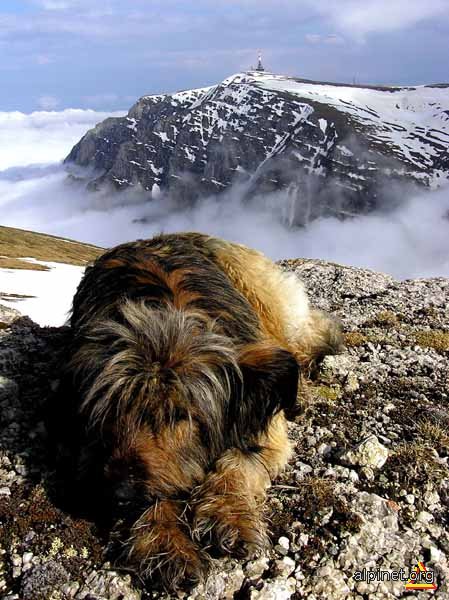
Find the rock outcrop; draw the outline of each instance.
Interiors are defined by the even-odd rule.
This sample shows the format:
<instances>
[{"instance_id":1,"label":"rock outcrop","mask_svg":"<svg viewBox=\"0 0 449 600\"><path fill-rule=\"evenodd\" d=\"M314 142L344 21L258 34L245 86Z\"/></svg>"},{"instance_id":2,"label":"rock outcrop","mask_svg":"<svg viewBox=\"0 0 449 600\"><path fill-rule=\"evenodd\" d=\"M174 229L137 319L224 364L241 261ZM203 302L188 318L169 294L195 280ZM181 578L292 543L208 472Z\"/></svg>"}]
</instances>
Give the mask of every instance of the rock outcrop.
<instances>
[{"instance_id":1,"label":"rock outcrop","mask_svg":"<svg viewBox=\"0 0 449 600\"><path fill-rule=\"evenodd\" d=\"M217 86L168 95L146 96L140 99L124 118L109 118L88 132L69 154L65 163L89 168L84 175L91 190L108 183L119 189L140 188L148 198L157 198L163 193L185 204L238 185L238 193L248 201L262 194L284 190L287 197L284 219L292 224L304 223L320 214L345 215L368 211L385 202L392 203L398 193L395 184L437 187L449 177L449 86L391 87L367 87L313 82L265 73L251 72L230 77Z\"/></svg>"},{"instance_id":2,"label":"rock outcrop","mask_svg":"<svg viewBox=\"0 0 449 600\"><path fill-rule=\"evenodd\" d=\"M287 471L272 485L267 503L273 547L266 555L248 562L218 560L207 583L185 593L185 598L214 600L238 598L243 599L391 599L406 596L405 581L361 581L357 571L410 571L419 559L434 573L438 589L435 598L448 599L449 553L449 314L449 280L441 278L399 282L384 274L317 261L289 260L281 263L305 281L314 304L335 314L343 321L347 350L338 357L327 357L304 402L304 413L289 429L296 450ZM132 600L167 597L162 591L142 591L138 581L104 563L103 550L106 541L95 525L67 513L58 505L56 484L47 459L47 435L41 414L57 378L56 363L65 339L65 329L42 328L10 311L0 313L0 594L5 600L86 599Z\"/></svg>"}]
</instances>

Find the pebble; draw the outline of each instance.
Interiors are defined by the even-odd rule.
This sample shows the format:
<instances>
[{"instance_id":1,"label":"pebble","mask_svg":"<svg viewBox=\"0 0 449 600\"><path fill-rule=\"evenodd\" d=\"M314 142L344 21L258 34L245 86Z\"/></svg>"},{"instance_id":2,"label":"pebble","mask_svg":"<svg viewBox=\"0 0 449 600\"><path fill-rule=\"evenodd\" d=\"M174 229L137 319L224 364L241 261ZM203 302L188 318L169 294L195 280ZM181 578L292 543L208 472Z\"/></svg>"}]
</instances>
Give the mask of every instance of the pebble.
<instances>
[{"instance_id":1,"label":"pebble","mask_svg":"<svg viewBox=\"0 0 449 600\"><path fill-rule=\"evenodd\" d=\"M345 392L349 393L357 391L360 387L356 374L352 372L351 372L349 373L348 373L344 387Z\"/></svg>"},{"instance_id":2,"label":"pebble","mask_svg":"<svg viewBox=\"0 0 449 600\"><path fill-rule=\"evenodd\" d=\"M440 498L439 493L433 490L431 491L427 491L424 495L424 502L430 506L434 506L440 503Z\"/></svg>"},{"instance_id":3,"label":"pebble","mask_svg":"<svg viewBox=\"0 0 449 600\"><path fill-rule=\"evenodd\" d=\"M311 473L313 470L311 466L303 462L297 461L295 464L296 468L300 471L305 474Z\"/></svg>"},{"instance_id":4,"label":"pebble","mask_svg":"<svg viewBox=\"0 0 449 600\"><path fill-rule=\"evenodd\" d=\"M33 553L31 552L25 552L23 555L22 560L24 565L29 564L31 561L33 557Z\"/></svg>"},{"instance_id":5,"label":"pebble","mask_svg":"<svg viewBox=\"0 0 449 600\"><path fill-rule=\"evenodd\" d=\"M433 515L426 511L420 511L416 517L416 521L421 524L426 525L432 521L433 519Z\"/></svg>"},{"instance_id":6,"label":"pebble","mask_svg":"<svg viewBox=\"0 0 449 600\"><path fill-rule=\"evenodd\" d=\"M76 594L80 588L80 584L77 582L74 582L66 584L62 587L62 593L68 598L73 598Z\"/></svg>"},{"instance_id":7,"label":"pebble","mask_svg":"<svg viewBox=\"0 0 449 600\"><path fill-rule=\"evenodd\" d=\"M17 567L22 565L22 558L20 555L16 554L14 554L11 561L13 566Z\"/></svg>"},{"instance_id":8,"label":"pebble","mask_svg":"<svg viewBox=\"0 0 449 600\"><path fill-rule=\"evenodd\" d=\"M360 469L360 473L366 480L371 481L372 481L375 479L375 475L373 469L369 467L363 467Z\"/></svg>"},{"instance_id":9,"label":"pebble","mask_svg":"<svg viewBox=\"0 0 449 600\"><path fill-rule=\"evenodd\" d=\"M266 580L261 590L252 590L250 594L250 600L289 600L296 590L296 581L293 577L286 580L279 579L275 580Z\"/></svg>"},{"instance_id":10,"label":"pebble","mask_svg":"<svg viewBox=\"0 0 449 600\"><path fill-rule=\"evenodd\" d=\"M278 539L278 543L275 547L275 549L279 554L284 555L284 556L288 554L290 547L290 542L288 538L284 536L282 536Z\"/></svg>"},{"instance_id":11,"label":"pebble","mask_svg":"<svg viewBox=\"0 0 449 600\"><path fill-rule=\"evenodd\" d=\"M329 455L332 451L332 446L328 444L324 443L323 443L319 445L317 450L318 454L325 456Z\"/></svg>"},{"instance_id":12,"label":"pebble","mask_svg":"<svg viewBox=\"0 0 449 600\"><path fill-rule=\"evenodd\" d=\"M378 439L375 435L370 435L354 447L342 454L340 458L343 463L353 466L362 466L377 469L381 468L385 463L389 455L389 451Z\"/></svg>"},{"instance_id":13,"label":"pebble","mask_svg":"<svg viewBox=\"0 0 449 600\"><path fill-rule=\"evenodd\" d=\"M32 530L31 530L26 534L25 538L25 542L29 542L28 543L32 541L36 535L36 533Z\"/></svg>"},{"instance_id":14,"label":"pebble","mask_svg":"<svg viewBox=\"0 0 449 600\"><path fill-rule=\"evenodd\" d=\"M296 565L294 560L287 556L280 560L275 561L275 569L278 574L283 577L289 577L295 570Z\"/></svg>"},{"instance_id":15,"label":"pebble","mask_svg":"<svg viewBox=\"0 0 449 600\"><path fill-rule=\"evenodd\" d=\"M260 578L264 572L267 570L269 562L267 557L261 557L261 558L248 562L245 569L247 577L254 579L256 578Z\"/></svg>"},{"instance_id":16,"label":"pebble","mask_svg":"<svg viewBox=\"0 0 449 600\"><path fill-rule=\"evenodd\" d=\"M359 481L359 477L357 472L353 470L349 470L349 479L353 482L357 482Z\"/></svg>"},{"instance_id":17,"label":"pebble","mask_svg":"<svg viewBox=\"0 0 449 600\"><path fill-rule=\"evenodd\" d=\"M443 558L444 557L443 553L435 546L433 545L429 547L430 555L430 560L432 563L436 563L440 562Z\"/></svg>"}]
</instances>

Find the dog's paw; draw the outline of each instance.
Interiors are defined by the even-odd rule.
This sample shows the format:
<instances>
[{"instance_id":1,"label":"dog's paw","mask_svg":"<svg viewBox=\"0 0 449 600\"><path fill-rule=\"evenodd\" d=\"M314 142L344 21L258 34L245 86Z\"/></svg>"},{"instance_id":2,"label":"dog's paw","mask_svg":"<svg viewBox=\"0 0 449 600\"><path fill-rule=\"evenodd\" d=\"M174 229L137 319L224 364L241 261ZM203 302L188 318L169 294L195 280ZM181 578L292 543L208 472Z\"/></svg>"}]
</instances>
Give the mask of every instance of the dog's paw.
<instances>
[{"instance_id":1,"label":"dog's paw","mask_svg":"<svg viewBox=\"0 0 449 600\"><path fill-rule=\"evenodd\" d=\"M182 547L166 547L152 548L152 551L156 550L156 554L148 554L140 563L138 567L138 572L143 579L148 582L162 581L165 587L171 590L175 590L190 587L200 582L205 580L207 574L209 559L186 537Z\"/></svg>"},{"instance_id":2,"label":"dog's paw","mask_svg":"<svg viewBox=\"0 0 449 600\"><path fill-rule=\"evenodd\" d=\"M243 558L251 558L261 553L269 544L265 522L261 519L259 511L254 502L250 502L245 498L227 494L219 496L203 498L195 507L195 514L193 526L193 533L196 539L204 541L224 553Z\"/></svg>"},{"instance_id":3,"label":"dog's paw","mask_svg":"<svg viewBox=\"0 0 449 600\"><path fill-rule=\"evenodd\" d=\"M172 590L197 583L203 580L207 574L209 563L209 559L188 534L188 530L181 521L177 508L170 502L164 501L144 513L132 528L127 547L127 563L136 569L140 577L146 581L162 581L166 587Z\"/></svg>"}]
</instances>

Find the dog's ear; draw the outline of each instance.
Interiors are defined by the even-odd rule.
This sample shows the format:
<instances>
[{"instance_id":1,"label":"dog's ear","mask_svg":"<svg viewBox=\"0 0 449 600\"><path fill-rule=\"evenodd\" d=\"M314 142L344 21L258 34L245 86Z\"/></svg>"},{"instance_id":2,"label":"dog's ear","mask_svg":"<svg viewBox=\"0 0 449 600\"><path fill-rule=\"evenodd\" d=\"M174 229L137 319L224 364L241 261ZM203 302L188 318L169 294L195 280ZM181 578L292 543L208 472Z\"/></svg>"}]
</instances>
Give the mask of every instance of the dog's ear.
<instances>
[{"instance_id":1,"label":"dog's ear","mask_svg":"<svg viewBox=\"0 0 449 600\"><path fill-rule=\"evenodd\" d=\"M232 403L231 414L232 426L240 440L263 431L273 415L283 409L287 412L293 412L297 401L297 394L300 374L298 364L293 354L286 350L268 342L260 342L244 346L239 357L239 362L242 378L236 385L236 392Z\"/></svg>"}]
</instances>

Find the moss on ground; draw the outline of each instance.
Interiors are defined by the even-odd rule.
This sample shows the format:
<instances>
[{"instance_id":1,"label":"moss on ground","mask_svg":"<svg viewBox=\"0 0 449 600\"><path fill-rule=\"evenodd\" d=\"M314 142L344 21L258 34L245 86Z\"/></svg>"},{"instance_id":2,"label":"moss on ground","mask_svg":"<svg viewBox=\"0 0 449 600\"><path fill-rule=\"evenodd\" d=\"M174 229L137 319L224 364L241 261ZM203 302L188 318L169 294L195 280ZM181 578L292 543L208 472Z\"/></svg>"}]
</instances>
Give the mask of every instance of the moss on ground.
<instances>
[{"instance_id":1,"label":"moss on ground","mask_svg":"<svg viewBox=\"0 0 449 600\"><path fill-rule=\"evenodd\" d=\"M342 396L342 392L341 387L337 384L330 385L326 385L322 384L314 388L313 392L315 396L320 400L324 399L326 401L333 402L337 400Z\"/></svg>"},{"instance_id":2,"label":"moss on ground","mask_svg":"<svg viewBox=\"0 0 449 600\"><path fill-rule=\"evenodd\" d=\"M11 497L0 497L0 536L1 544L5 550L13 550L20 555L25 551L44 557L44 560L58 560L72 575L76 579L92 564L101 565L103 561L103 552L102 545L93 525L82 519L74 519L55 507L48 497L44 488L39 485L32 487L20 485L15 487L12 491ZM6 573L7 578L11 577L11 573Z\"/></svg>"}]
</instances>

